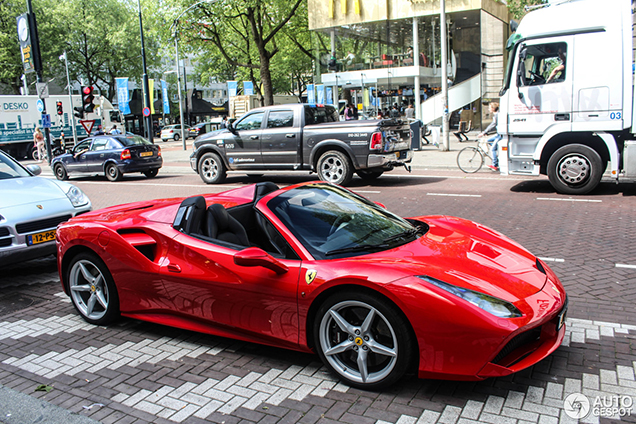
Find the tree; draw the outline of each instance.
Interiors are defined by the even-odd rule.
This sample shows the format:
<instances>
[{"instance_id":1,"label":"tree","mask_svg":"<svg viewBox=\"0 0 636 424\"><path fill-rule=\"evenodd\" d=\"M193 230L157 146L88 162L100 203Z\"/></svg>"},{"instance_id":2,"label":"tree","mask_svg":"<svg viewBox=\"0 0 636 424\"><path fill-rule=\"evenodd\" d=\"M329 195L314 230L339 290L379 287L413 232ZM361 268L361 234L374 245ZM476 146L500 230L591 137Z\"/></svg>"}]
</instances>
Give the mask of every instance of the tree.
<instances>
[{"instance_id":1,"label":"tree","mask_svg":"<svg viewBox=\"0 0 636 424\"><path fill-rule=\"evenodd\" d=\"M507 3L508 10L512 15L514 20L519 20L526 14L525 7L528 6L538 5L547 3L547 0L509 0Z\"/></svg>"}]
</instances>

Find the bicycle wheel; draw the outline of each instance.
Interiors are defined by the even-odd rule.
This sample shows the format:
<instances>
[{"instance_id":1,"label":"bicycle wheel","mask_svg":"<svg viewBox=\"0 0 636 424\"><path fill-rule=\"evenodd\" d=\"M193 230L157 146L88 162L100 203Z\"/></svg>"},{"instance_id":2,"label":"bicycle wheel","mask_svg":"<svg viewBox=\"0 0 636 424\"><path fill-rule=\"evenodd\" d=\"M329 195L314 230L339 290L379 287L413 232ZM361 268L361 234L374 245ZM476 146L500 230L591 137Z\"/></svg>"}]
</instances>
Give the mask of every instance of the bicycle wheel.
<instances>
[{"instance_id":1,"label":"bicycle wheel","mask_svg":"<svg viewBox=\"0 0 636 424\"><path fill-rule=\"evenodd\" d=\"M457 156L457 163L459 167L463 172L468 173L474 173L480 170L484 162L484 158L482 152L478 149L474 147L466 147L459 152Z\"/></svg>"}]
</instances>

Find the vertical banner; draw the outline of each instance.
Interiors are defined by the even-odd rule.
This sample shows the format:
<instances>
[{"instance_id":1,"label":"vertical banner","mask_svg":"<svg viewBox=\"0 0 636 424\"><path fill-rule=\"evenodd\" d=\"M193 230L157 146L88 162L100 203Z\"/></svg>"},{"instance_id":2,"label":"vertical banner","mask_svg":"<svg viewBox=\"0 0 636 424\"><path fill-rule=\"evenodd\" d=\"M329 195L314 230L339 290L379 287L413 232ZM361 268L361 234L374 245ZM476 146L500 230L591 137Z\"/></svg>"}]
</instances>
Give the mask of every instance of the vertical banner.
<instances>
[{"instance_id":1,"label":"vertical banner","mask_svg":"<svg viewBox=\"0 0 636 424\"><path fill-rule=\"evenodd\" d=\"M236 97L237 95L237 90L238 86L237 85L237 81L227 81L228 87L228 97Z\"/></svg>"},{"instance_id":2,"label":"vertical banner","mask_svg":"<svg viewBox=\"0 0 636 424\"><path fill-rule=\"evenodd\" d=\"M32 53L32 47L30 35L30 29L28 13L23 13L17 17L17 28L24 73L27 73L35 71L34 59Z\"/></svg>"},{"instance_id":3,"label":"vertical banner","mask_svg":"<svg viewBox=\"0 0 636 424\"><path fill-rule=\"evenodd\" d=\"M324 88L325 90L324 84L318 84L316 85L317 97L317 103L320 104L325 104L325 98L324 96L325 92Z\"/></svg>"},{"instance_id":4,"label":"vertical banner","mask_svg":"<svg viewBox=\"0 0 636 424\"><path fill-rule=\"evenodd\" d=\"M254 93L253 87L253 83L250 81L244 81L243 84L244 91L244 95L253 95Z\"/></svg>"},{"instance_id":5,"label":"vertical banner","mask_svg":"<svg viewBox=\"0 0 636 424\"><path fill-rule=\"evenodd\" d=\"M333 105L333 91L332 87L328 86L326 88L326 100L325 104Z\"/></svg>"},{"instance_id":6,"label":"vertical banner","mask_svg":"<svg viewBox=\"0 0 636 424\"><path fill-rule=\"evenodd\" d=\"M153 114L155 113L154 106L154 79L149 79L149 95L150 103L149 107L150 107L151 114Z\"/></svg>"},{"instance_id":7,"label":"vertical banner","mask_svg":"<svg viewBox=\"0 0 636 424\"><path fill-rule=\"evenodd\" d=\"M170 114L170 108L168 96L168 92L167 83L165 80L161 80L161 86L163 105L163 113L166 114Z\"/></svg>"},{"instance_id":8,"label":"vertical banner","mask_svg":"<svg viewBox=\"0 0 636 424\"><path fill-rule=\"evenodd\" d=\"M130 111L129 103L128 78L126 77L124 78L116 78L117 93L118 105L120 112L125 115L131 114L131 109Z\"/></svg>"},{"instance_id":9,"label":"vertical banner","mask_svg":"<svg viewBox=\"0 0 636 424\"><path fill-rule=\"evenodd\" d=\"M307 87L307 102L310 104L314 104L316 103L315 99L314 84L308 84Z\"/></svg>"}]
</instances>

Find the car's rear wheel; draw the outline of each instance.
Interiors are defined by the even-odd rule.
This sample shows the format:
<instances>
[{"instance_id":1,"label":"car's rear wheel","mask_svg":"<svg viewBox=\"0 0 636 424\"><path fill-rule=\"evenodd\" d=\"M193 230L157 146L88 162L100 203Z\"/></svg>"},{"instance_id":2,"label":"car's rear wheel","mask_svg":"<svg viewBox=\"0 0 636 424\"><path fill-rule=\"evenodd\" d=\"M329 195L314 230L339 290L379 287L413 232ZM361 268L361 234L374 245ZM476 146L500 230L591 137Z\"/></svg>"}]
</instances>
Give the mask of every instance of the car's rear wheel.
<instances>
[{"instance_id":1,"label":"car's rear wheel","mask_svg":"<svg viewBox=\"0 0 636 424\"><path fill-rule=\"evenodd\" d=\"M409 325L394 305L379 296L375 296L362 292L341 292L331 296L319 307L313 326L314 343L317 352L327 367L349 385L367 390L374 390L394 383L403 376L409 367L413 357L414 343L409 330Z\"/></svg>"},{"instance_id":2,"label":"car's rear wheel","mask_svg":"<svg viewBox=\"0 0 636 424\"><path fill-rule=\"evenodd\" d=\"M68 269L66 279L68 291L74 306L83 318L89 323L97 325L106 325L119 317L119 300L117 290L111 274L102 260L93 253L81 253L73 258Z\"/></svg>"},{"instance_id":3,"label":"car's rear wheel","mask_svg":"<svg viewBox=\"0 0 636 424\"><path fill-rule=\"evenodd\" d=\"M173 140L176 141L174 142L179 141L180 137L178 133L175 133L173 137Z\"/></svg>"},{"instance_id":4,"label":"car's rear wheel","mask_svg":"<svg viewBox=\"0 0 636 424\"><path fill-rule=\"evenodd\" d=\"M208 152L201 157L198 164L199 174L202 180L207 184L214 184L223 182L226 177L226 169L224 164L221 159L216 153Z\"/></svg>"},{"instance_id":5,"label":"car's rear wheel","mask_svg":"<svg viewBox=\"0 0 636 424\"><path fill-rule=\"evenodd\" d=\"M353 167L348 157L342 152L334 150L330 150L321 155L318 161L317 168L318 174L320 179L327 182L342 185L346 185L351 181L353 174Z\"/></svg>"},{"instance_id":6,"label":"car's rear wheel","mask_svg":"<svg viewBox=\"0 0 636 424\"><path fill-rule=\"evenodd\" d=\"M105 173L106 176L109 181L118 181L122 178L122 174L121 172L115 164L111 163L106 166Z\"/></svg>"},{"instance_id":7,"label":"car's rear wheel","mask_svg":"<svg viewBox=\"0 0 636 424\"><path fill-rule=\"evenodd\" d=\"M66 170L62 164L60 163L59 163L55 165L54 169L55 175L58 180L68 180L68 175Z\"/></svg>"},{"instance_id":8,"label":"car's rear wheel","mask_svg":"<svg viewBox=\"0 0 636 424\"><path fill-rule=\"evenodd\" d=\"M158 173L158 169L151 169L142 173L148 178L154 178Z\"/></svg>"}]
</instances>

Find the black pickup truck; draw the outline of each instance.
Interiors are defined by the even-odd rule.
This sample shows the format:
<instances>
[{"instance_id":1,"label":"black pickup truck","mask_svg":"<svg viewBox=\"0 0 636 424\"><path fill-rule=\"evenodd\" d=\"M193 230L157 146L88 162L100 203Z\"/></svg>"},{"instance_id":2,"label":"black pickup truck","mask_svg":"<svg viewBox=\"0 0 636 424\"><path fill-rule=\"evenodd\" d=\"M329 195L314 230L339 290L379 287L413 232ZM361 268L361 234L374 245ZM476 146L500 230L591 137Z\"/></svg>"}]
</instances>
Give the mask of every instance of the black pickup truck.
<instances>
[{"instance_id":1,"label":"black pickup truck","mask_svg":"<svg viewBox=\"0 0 636 424\"><path fill-rule=\"evenodd\" d=\"M199 174L203 181L209 184L220 183L225 179L227 170L242 171L252 174L267 170L306 170L317 173L321 180L343 185L351 181L354 171L363 179L374 179L397 166L403 166L410 170L407 165L413 158L410 127L406 122L391 119L339 121L338 111L330 105L289 104L252 109L226 129L205 134L197 138L193 144L194 151L190 158L192 168Z\"/></svg>"}]
</instances>

